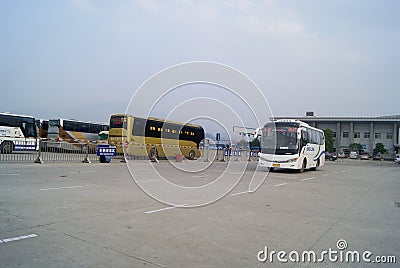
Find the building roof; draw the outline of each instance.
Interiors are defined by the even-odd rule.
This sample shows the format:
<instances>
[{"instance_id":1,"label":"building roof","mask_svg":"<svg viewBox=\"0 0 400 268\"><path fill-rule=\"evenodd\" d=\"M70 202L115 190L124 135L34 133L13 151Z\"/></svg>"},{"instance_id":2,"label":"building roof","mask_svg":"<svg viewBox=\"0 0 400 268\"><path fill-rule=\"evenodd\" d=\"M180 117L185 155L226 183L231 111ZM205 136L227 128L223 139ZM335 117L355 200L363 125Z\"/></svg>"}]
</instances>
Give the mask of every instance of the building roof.
<instances>
[{"instance_id":1,"label":"building roof","mask_svg":"<svg viewBox=\"0 0 400 268\"><path fill-rule=\"evenodd\" d=\"M271 118L271 120L289 119L293 119L302 121L307 122L339 122L337 121L344 122L394 122L400 122L400 115L390 115L390 116L368 117L324 117L312 116L292 117L288 116L284 117L283 116L275 117Z\"/></svg>"}]
</instances>

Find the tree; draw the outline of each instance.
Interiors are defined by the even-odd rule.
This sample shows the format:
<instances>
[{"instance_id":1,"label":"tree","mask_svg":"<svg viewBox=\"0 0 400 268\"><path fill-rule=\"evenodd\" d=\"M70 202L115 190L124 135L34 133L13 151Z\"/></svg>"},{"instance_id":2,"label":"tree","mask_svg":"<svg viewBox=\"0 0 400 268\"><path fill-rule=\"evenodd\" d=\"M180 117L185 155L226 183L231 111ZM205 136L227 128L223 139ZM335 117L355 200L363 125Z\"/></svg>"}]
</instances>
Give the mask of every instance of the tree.
<instances>
[{"instance_id":1,"label":"tree","mask_svg":"<svg viewBox=\"0 0 400 268\"><path fill-rule=\"evenodd\" d=\"M377 154L383 154L387 152L388 151L384 148L384 144L382 143L377 143L375 146L374 152L375 156Z\"/></svg>"},{"instance_id":2,"label":"tree","mask_svg":"<svg viewBox=\"0 0 400 268\"><path fill-rule=\"evenodd\" d=\"M333 132L331 129L326 129L324 130L325 140L325 150L328 152L333 152L334 141L334 137Z\"/></svg>"},{"instance_id":3,"label":"tree","mask_svg":"<svg viewBox=\"0 0 400 268\"><path fill-rule=\"evenodd\" d=\"M260 147L260 142L258 138L254 138L251 143L251 147Z\"/></svg>"},{"instance_id":4,"label":"tree","mask_svg":"<svg viewBox=\"0 0 400 268\"><path fill-rule=\"evenodd\" d=\"M361 144L359 143L353 143L349 145L349 149L350 151L354 151L360 153L362 150L363 149Z\"/></svg>"}]
</instances>

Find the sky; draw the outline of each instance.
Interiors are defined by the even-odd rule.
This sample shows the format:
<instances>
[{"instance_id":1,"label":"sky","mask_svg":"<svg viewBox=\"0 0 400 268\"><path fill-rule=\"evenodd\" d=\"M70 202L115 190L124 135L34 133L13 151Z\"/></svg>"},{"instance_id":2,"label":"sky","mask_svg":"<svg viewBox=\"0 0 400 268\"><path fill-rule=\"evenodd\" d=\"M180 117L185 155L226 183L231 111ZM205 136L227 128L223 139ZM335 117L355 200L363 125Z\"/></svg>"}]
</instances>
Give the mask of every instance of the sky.
<instances>
[{"instance_id":1,"label":"sky","mask_svg":"<svg viewBox=\"0 0 400 268\"><path fill-rule=\"evenodd\" d=\"M330 0L277 1L273 0L259 1L224 0L220 1L183 1L127 0L105 1L86 0L44 1L21 1L0 1L0 84L1 90L0 111L32 115L38 118L73 118L83 120L108 122L110 114L125 112L132 97L141 85L153 75L170 66L193 61L211 61L230 66L246 75L257 85L268 101L271 114L278 116L304 116L306 111L313 111L318 116L376 116L400 114L399 102L400 22L400 1ZM186 93L182 91L182 95L170 96L158 108L157 116L161 117L170 112L172 105L165 105L168 101L182 102ZM208 92L208 97L213 95L212 85L193 85L186 87L195 92ZM223 101L232 98L227 92L221 92L215 89L216 98ZM207 105L195 103L192 107L201 116ZM246 113L246 109L232 104L237 113ZM220 112L221 121L230 116Z\"/></svg>"}]
</instances>

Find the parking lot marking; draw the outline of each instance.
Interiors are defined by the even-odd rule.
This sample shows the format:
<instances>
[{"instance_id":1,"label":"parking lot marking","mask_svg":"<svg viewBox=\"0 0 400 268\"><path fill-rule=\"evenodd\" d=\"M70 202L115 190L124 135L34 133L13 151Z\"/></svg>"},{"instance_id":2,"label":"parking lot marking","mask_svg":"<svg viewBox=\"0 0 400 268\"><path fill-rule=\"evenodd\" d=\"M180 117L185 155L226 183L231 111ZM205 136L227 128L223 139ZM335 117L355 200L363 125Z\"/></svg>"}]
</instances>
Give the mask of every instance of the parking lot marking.
<instances>
[{"instance_id":1,"label":"parking lot marking","mask_svg":"<svg viewBox=\"0 0 400 268\"><path fill-rule=\"evenodd\" d=\"M324 177L329 175L330 174L325 174L323 175Z\"/></svg>"},{"instance_id":2,"label":"parking lot marking","mask_svg":"<svg viewBox=\"0 0 400 268\"><path fill-rule=\"evenodd\" d=\"M317 177L309 177L311 178L306 178L299 180L301 181L305 181L314 179Z\"/></svg>"},{"instance_id":3,"label":"parking lot marking","mask_svg":"<svg viewBox=\"0 0 400 268\"><path fill-rule=\"evenodd\" d=\"M93 170L91 171L72 171L70 172L76 174L83 173L94 173L98 171Z\"/></svg>"},{"instance_id":4,"label":"parking lot marking","mask_svg":"<svg viewBox=\"0 0 400 268\"><path fill-rule=\"evenodd\" d=\"M191 177L195 178L204 178L208 176L209 175L198 175L194 176Z\"/></svg>"},{"instance_id":5,"label":"parking lot marking","mask_svg":"<svg viewBox=\"0 0 400 268\"><path fill-rule=\"evenodd\" d=\"M152 180L148 180L136 181L139 183L148 182L152 182L161 181L159 180L154 179Z\"/></svg>"},{"instance_id":6,"label":"parking lot marking","mask_svg":"<svg viewBox=\"0 0 400 268\"><path fill-rule=\"evenodd\" d=\"M4 243L8 243L11 242L25 239L30 238L36 237L39 235L33 234L28 234L30 235L26 235L14 237L10 238L0 239L0 244Z\"/></svg>"},{"instance_id":7,"label":"parking lot marking","mask_svg":"<svg viewBox=\"0 0 400 268\"><path fill-rule=\"evenodd\" d=\"M12 173L8 174L0 174L0 176L20 176L20 174L15 173Z\"/></svg>"},{"instance_id":8,"label":"parking lot marking","mask_svg":"<svg viewBox=\"0 0 400 268\"><path fill-rule=\"evenodd\" d=\"M159 209L149 211L145 211L144 214L150 214L163 211L173 209L180 207L184 207L186 205L182 205L178 206L172 206Z\"/></svg>"},{"instance_id":9,"label":"parking lot marking","mask_svg":"<svg viewBox=\"0 0 400 268\"><path fill-rule=\"evenodd\" d=\"M286 183L283 183L274 185L275 186L282 186L288 184Z\"/></svg>"},{"instance_id":10,"label":"parking lot marking","mask_svg":"<svg viewBox=\"0 0 400 268\"><path fill-rule=\"evenodd\" d=\"M85 187L83 186L67 186L69 187L65 187L51 188L45 188L39 190L41 191L54 190L65 189L80 188Z\"/></svg>"},{"instance_id":11,"label":"parking lot marking","mask_svg":"<svg viewBox=\"0 0 400 268\"><path fill-rule=\"evenodd\" d=\"M250 192L246 191L244 192L240 192L232 194L230 195L233 196L249 193Z\"/></svg>"}]
</instances>

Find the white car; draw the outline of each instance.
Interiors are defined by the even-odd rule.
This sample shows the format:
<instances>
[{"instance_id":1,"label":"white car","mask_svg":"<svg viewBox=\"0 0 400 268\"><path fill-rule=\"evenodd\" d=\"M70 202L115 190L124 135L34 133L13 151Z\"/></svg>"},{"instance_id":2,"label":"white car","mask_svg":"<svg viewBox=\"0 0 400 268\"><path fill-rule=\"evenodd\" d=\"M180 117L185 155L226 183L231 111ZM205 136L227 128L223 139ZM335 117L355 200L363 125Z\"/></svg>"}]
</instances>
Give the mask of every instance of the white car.
<instances>
[{"instance_id":1,"label":"white car","mask_svg":"<svg viewBox=\"0 0 400 268\"><path fill-rule=\"evenodd\" d=\"M400 157L396 157L398 158L395 158L394 162L400 164Z\"/></svg>"}]
</instances>

